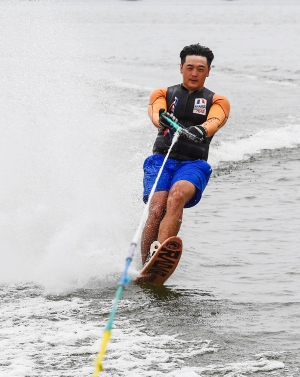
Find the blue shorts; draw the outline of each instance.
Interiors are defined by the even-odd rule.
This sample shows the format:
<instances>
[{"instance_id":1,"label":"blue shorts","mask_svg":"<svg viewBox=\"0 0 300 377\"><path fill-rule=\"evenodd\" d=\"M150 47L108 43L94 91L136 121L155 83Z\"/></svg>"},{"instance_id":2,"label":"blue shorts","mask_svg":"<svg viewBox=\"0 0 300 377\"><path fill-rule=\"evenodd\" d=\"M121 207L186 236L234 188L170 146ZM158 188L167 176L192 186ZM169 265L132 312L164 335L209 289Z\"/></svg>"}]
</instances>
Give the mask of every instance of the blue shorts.
<instances>
[{"instance_id":1,"label":"blue shorts","mask_svg":"<svg viewBox=\"0 0 300 377\"><path fill-rule=\"evenodd\" d=\"M172 186L178 181L182 180L186 180L192 183L197 189L195 194L191 200L185 205L185 208L194 207L200 200L203 192L209 180L212 170L210 165L204 160L180 161L169 158L166 163L158 182L155 192L160 191L169 191ZM146 159L143 166L144 172L144 177L143 181L144 187L143 201L147 203L151 190L155 182L158 173L163 163L165 156L158 154L153 154Z\"/></svg>"}]
</instances>

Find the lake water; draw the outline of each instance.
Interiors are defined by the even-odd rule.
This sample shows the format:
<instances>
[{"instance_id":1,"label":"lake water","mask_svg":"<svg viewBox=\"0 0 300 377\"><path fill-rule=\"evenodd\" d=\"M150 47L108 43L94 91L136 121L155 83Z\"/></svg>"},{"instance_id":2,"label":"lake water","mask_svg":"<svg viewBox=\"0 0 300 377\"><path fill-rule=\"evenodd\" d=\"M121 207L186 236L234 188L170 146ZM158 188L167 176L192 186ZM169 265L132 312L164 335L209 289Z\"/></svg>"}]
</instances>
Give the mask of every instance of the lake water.
<instances>
[{"instance_id":1,"label":"lake water","mask_svg":"<svg viewBox=\"0 0 300 377\"><path fill-rule=\"evenodd\" d=\"M206 80L206 88L230 98L231 114L228 122L213 139L209 158L213 174L199 205L185 211L180 236L183 240L184 253L176 271L164 287L128 285L119 304L111 339L104 361L102 376L187 377L219 376L234 377L298 377L300 373L300 271L299 266L300 180L300 67L297 55L300 43L300 3L296 1L213 0L193 1L150 0L130 1L85 1L81 0L33 1L1 0L0 5L0 207L0 377L78 377L93 375L93 367L131 240L142 216L142 162L151 152L156 133L147 116L148 98L153 89L180 83L179 53L185 45L198 42L211 48L215 55L210 77ZM139 249L129 269L133 278L141 266Z\"/></svg>"}]
</instances>

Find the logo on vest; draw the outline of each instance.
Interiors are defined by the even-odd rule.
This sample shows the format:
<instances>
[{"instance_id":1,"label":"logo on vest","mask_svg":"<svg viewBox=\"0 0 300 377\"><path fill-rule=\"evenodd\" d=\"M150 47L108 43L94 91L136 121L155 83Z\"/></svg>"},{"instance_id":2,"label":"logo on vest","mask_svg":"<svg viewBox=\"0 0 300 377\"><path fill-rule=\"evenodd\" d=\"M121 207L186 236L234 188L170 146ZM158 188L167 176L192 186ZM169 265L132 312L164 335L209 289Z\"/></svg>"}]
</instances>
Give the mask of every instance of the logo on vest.
<instances>
[{"instance_id":1,"label":"logo on vest","mask_svg":"<svg viewBox=\"0 0 300 377\"><path fill-rule=\"evenodd\" d=\"M203 98L196 98L195 101L194 106L193 113L204 115L206 115L206 108L207 100Z\"/></svg>"},{"instance_id":2,"label":"logo on vest","mask_svg":"<svg viewBox=\"0 0 300 377\"><path fill-rule=\"evenodd\" d=\"M169 107L168 112L173 114L176 106L178 102L178 97L175 97L174 101L173 101Z\"/></svg>"}]
</instances>

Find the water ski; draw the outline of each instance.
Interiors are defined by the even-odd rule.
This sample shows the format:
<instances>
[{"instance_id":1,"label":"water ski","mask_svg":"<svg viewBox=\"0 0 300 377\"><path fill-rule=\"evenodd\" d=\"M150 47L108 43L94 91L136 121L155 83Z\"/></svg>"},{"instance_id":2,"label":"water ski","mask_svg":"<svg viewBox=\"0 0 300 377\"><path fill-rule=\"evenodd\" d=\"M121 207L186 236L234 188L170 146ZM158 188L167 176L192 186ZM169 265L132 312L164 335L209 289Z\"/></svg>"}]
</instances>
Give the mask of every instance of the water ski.
<instances>
[{"instance_id":1,"label":"water ski","mask_svg":"<svg viewBox=\"0 0 300 377\"><path fill-rule=\"evenodd\" d=\"M155 253L150 259L143 267L140 272L140 276L135 279L136 282L149 282L159 284L163 284L172 274L175 270L179 262L182 252L182 241L179 237L175 236L169 238L163 242Z\"/></svg>"}]
</instances>

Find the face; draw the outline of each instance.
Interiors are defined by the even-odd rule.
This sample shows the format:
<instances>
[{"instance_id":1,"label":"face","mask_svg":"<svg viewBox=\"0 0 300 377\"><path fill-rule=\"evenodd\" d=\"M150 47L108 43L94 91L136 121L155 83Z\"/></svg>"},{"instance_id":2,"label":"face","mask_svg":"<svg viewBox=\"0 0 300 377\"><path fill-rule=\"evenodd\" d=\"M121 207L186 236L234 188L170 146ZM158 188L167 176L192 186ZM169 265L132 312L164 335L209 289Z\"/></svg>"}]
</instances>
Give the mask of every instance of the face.
<instances>
[{"instance_id":1,"label":"face","mask_svg":"<svg viewBox=\"0 0 300 377\"><path fill-rule=\"evenodd\" d=\"M205 80L209 75L210 69L208 66L206 57L199 56L193 55L188 55L184 64L180 66L180 72L183 77L183 85L191 92L202 89L204 85Z\"/></svg>"}]
</instances>

